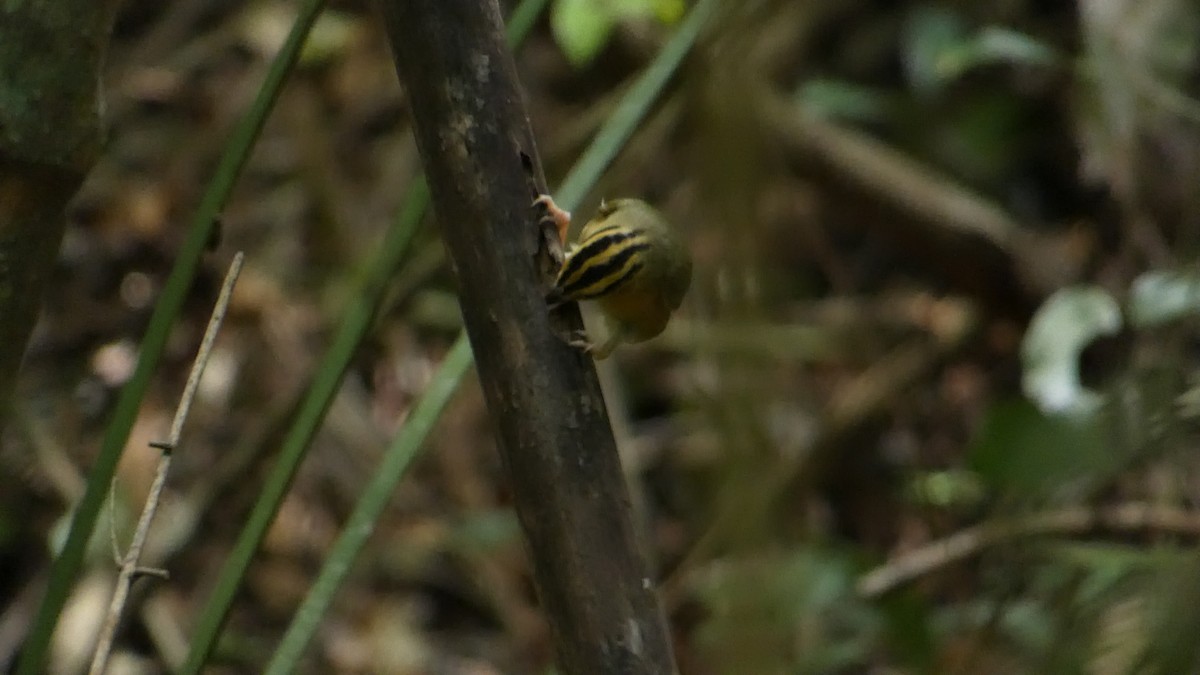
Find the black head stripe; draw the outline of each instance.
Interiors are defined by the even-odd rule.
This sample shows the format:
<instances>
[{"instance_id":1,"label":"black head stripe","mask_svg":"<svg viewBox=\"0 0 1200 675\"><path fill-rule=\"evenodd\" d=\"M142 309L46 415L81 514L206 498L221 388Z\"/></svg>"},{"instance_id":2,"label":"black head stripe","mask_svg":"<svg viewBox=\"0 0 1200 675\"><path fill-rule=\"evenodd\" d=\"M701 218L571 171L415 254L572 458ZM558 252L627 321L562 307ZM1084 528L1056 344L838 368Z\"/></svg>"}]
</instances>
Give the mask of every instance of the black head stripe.
<instances>
[{"instance_id":1,"label":"black head stripe","mask_svg":"<svg viewBox=\"0 0 1200 675\"><path fill-rule=\"evenodd\" d=\"M590 265L596 262L597 257L604 255L609 249L634 236L632 233L622 231L598 237L594 236L583 242L571 255L562 268L558 276L560 282L570 282Z\"/></svg>"},{"instance_id":2,"label":"black head stripe","mask_svg":"<svg viewBox=\"0 0 1200 675\"><path fill-rule=\"evenodd\" d=\"M615 291L628 282L643 266L640 262L631 265L622 274L607 285L584 294L580 295L579 300L587 300L597 298L606 295Z\"/></svg>"},{"instance_id":3,"label":"black head stripe","mask_svg":"<svg viewBox=\"0 0 1200 675\"><path fill-rule=\"evenodd\" d=\"M634 255L650 247L649 243L632 243L619 247L606 258L583 262L580 274L563 277L565 285L560 287L564 295L581 299L577 294L586 292L586 297L595 297L601 293L611 292L627 281L630 276L629 271L621 272ZM615 282L608 284L597 290L588 290L594 285L617 273L621 275ZM639 264L629 268L641 268ZM624 235L625 239L632 235Z\"/></svg>"},{"instance_id":4,"label":"black head stripe","mask_svg":"<svg viewBox=\"0 0 1200 675\"><path fill-rule=\"evenodd\" d=\"M608 224L601 226L597 229L589 234L587 240L588 242L595 241L597 237L604 236L615 231L623 231L628 235L632 236L631 232L621 224L618 223L614 224Z\"/></svg>"}]
</instances>

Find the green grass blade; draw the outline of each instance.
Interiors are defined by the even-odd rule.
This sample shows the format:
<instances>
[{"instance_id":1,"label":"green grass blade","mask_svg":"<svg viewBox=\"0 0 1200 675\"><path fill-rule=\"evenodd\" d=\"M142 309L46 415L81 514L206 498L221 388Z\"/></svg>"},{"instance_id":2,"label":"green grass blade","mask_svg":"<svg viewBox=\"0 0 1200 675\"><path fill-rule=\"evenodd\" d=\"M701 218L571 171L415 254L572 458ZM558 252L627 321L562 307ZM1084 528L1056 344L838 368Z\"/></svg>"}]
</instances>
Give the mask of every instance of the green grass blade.
<instances>
[{"instance_id":1,"label":"green grass blade","mask_svg":"<svg viewBox=\"0 0 1200 675\"><path fill-rule=\"evenodd\" d=\"M211 653L245 573L277 511L359 345L370 328L375 311L385 295L387 285L410 246L429 201L428 187L421 179L405 197L402 210L374 260L369 263L367 275L342 319L333 343L318 368L313 382L300 406L296 421L283 441L281 452L239 537L198 620L188 655L180 674L198 673ZM547 0L525 0L514 12L509 27L509 44L517 44L525 38ZM465 361L453 382L455 387L471 362L468 346ZM401 473L387 485L395 484L406 465L406 460L394 468ZM452 354L462 351L465 340L460 340ZM433 413L434 420L442 409L439 405Z\"/></svg>"},{"instance_id":2,"label":"green grass blade","mask_svg":"<svg viewBox=\"0 0 1200 675\"><path fill-rule=\"evenodd\" d=\"M595 184L643 119L698 38L701 31L717 6L717 0L699 0L653 61L620 102L610 118L598 132L592 143L582 154L555 194L556 202L566 210L575 209L591 187Z\"/></svg>"},{"instance_id":3,"label":"green grass blade","mask_svg":"<svg viewBox=\"0 0 1200 675\"><path fill-rule=\"evenodd\" d=\"M511 47L515 48L524 42L529 32L547 4L549 0L523 0L512 12L506 23L506 29L508 42Z\"/></svg>"},{"instance_id":4,"label":"green grass blade","mask_svg":"<svg viewBox=\"0 0 1200 675\"><path fill-rule=\"evenodd\" d=\"M340 385L342 377L363 338L370 328L376 307L386 291L387 283L412 242L429 199L428 188L422 179L410 189L396 223L389 231L378 253L368 267L368 273L339 323L338 331L300 405L295 422L284 438L279 456L261 491L254 507L219 575L216 585L197 621L189 653L180 673L199 673L212 650L245 572L282 501L305 453Z\"/></svg>"},{"instance_id":5,"label":"green grass blade","mask_svg":"<svg viewBox=\"0 0 1200 675\"><path fill-rule=\"evenodd\" d=\"M63 549L53 564L47 589L18 664L17 675L36 675L43 672L47 649L60 613L82 565L85 551L111 484L112 478L153 373L161 357L169 334L179 315L215 222L248 158L255 141L287 75L295 63L308 32L323 6L325 0L306 0L285 43L273 62L255 100L235 128L193 219L188 233L149 323L134 373L121 392L82 498L76 508Z\"/></svg>"},{"instance_id":6,"label":"green grass blade","mask_svg":"<svg viewBox=\"0 0 1200 675\"><path fill-rule=\"evenodd\" d=\"M348 573L357 554L372 532L396 485L421 448L473 361L469 342L463 335L455 343L402 428L389 447L382 463L373 476L304 602L300 607L265 672L269 675L282 675L293 672L316 627L320 622L342 581Z\"/></svg>"}]
</instances>

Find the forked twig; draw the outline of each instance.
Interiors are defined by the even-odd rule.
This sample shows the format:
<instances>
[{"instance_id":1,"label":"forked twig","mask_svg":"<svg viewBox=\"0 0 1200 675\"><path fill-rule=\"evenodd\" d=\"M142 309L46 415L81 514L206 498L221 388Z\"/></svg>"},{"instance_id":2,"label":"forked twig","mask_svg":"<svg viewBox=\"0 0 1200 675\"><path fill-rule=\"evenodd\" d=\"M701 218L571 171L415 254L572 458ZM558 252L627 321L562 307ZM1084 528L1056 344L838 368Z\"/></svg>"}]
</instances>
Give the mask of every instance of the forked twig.
<instances>
[{"instance_id":1,"label":"forked twig","mask_svg":"<svg viewBox=\"0 0 1200 675\"><path fill-rule=\"evenodd\" d=\"M242 266L244 255L238 251L231 263L195 359L174 417L168 441L150 442L150 446L161 451L155 477L128 550L124 557L110 606L98 640L89 672L90 675L102 675L106 668L122 613L135 577L145 574L167 579L165 570L143 568L139 564L149 530L160 501L174 450L180 439L183 425L187 417L199 383L217 335L226 313L233 289Z\"/></svg>"}]
</instances>

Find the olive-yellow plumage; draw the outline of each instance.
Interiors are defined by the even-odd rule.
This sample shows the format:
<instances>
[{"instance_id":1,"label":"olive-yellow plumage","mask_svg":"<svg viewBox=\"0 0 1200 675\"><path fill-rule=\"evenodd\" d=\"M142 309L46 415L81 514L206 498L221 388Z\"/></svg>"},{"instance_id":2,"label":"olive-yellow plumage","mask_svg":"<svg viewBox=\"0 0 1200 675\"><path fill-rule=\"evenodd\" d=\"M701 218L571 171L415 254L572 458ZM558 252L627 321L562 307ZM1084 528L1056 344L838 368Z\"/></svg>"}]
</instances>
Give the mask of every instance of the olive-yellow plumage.
<instances>
[{"instance_id":1,"label":"olive-yellow plumage","mask_svg":"<svg viewBox=\"0 0 1200 675\"><path fill-rule=\"evenodd\" d=\"M606 317L611 335L600 346L584 341L575 342L598 359L606 358L620 342L638 342L658 336L665 328L673 311L678 309L690 284L693 264L686 244L657 210L639 199L617 199L602 203L595 217L583 227L577 243L568 250L548 299L554 306L568 301L595 300ZM540 198L559 226L560 236L564 236L569 215L557 208L549 198Z\"/></svg>"}]
</instances>

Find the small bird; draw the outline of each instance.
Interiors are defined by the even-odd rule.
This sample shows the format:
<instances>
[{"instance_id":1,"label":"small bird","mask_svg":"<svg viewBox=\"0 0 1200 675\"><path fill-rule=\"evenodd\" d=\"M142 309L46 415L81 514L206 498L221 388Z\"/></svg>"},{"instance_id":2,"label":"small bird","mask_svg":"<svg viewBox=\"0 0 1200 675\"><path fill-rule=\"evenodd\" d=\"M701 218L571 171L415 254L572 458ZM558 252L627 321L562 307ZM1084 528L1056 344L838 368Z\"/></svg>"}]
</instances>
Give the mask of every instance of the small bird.
<instances>
[{"instance_id":1,"label":"small bird","mask_svg":"<svg viewBox=\"0 0 1200 675\"><path fill-rule=\"evenodd\" d=\"M602 202L595 217L582 228L578 242L568 249L553 288L546 297L551 309L570 301L595 300L604 313L609 330L609 337L599 346L582 337L570 341L598 360L606 358L622 342L639 342L655 337L664 330L673 311L680 306L691 282L692 260L686 245L658 210L639 199L625 198ZM570 214L556 206L550 196L542 195L533 204L543 206L558 228L560 239L565 243Z\"/></svg>"}]
</instances>

